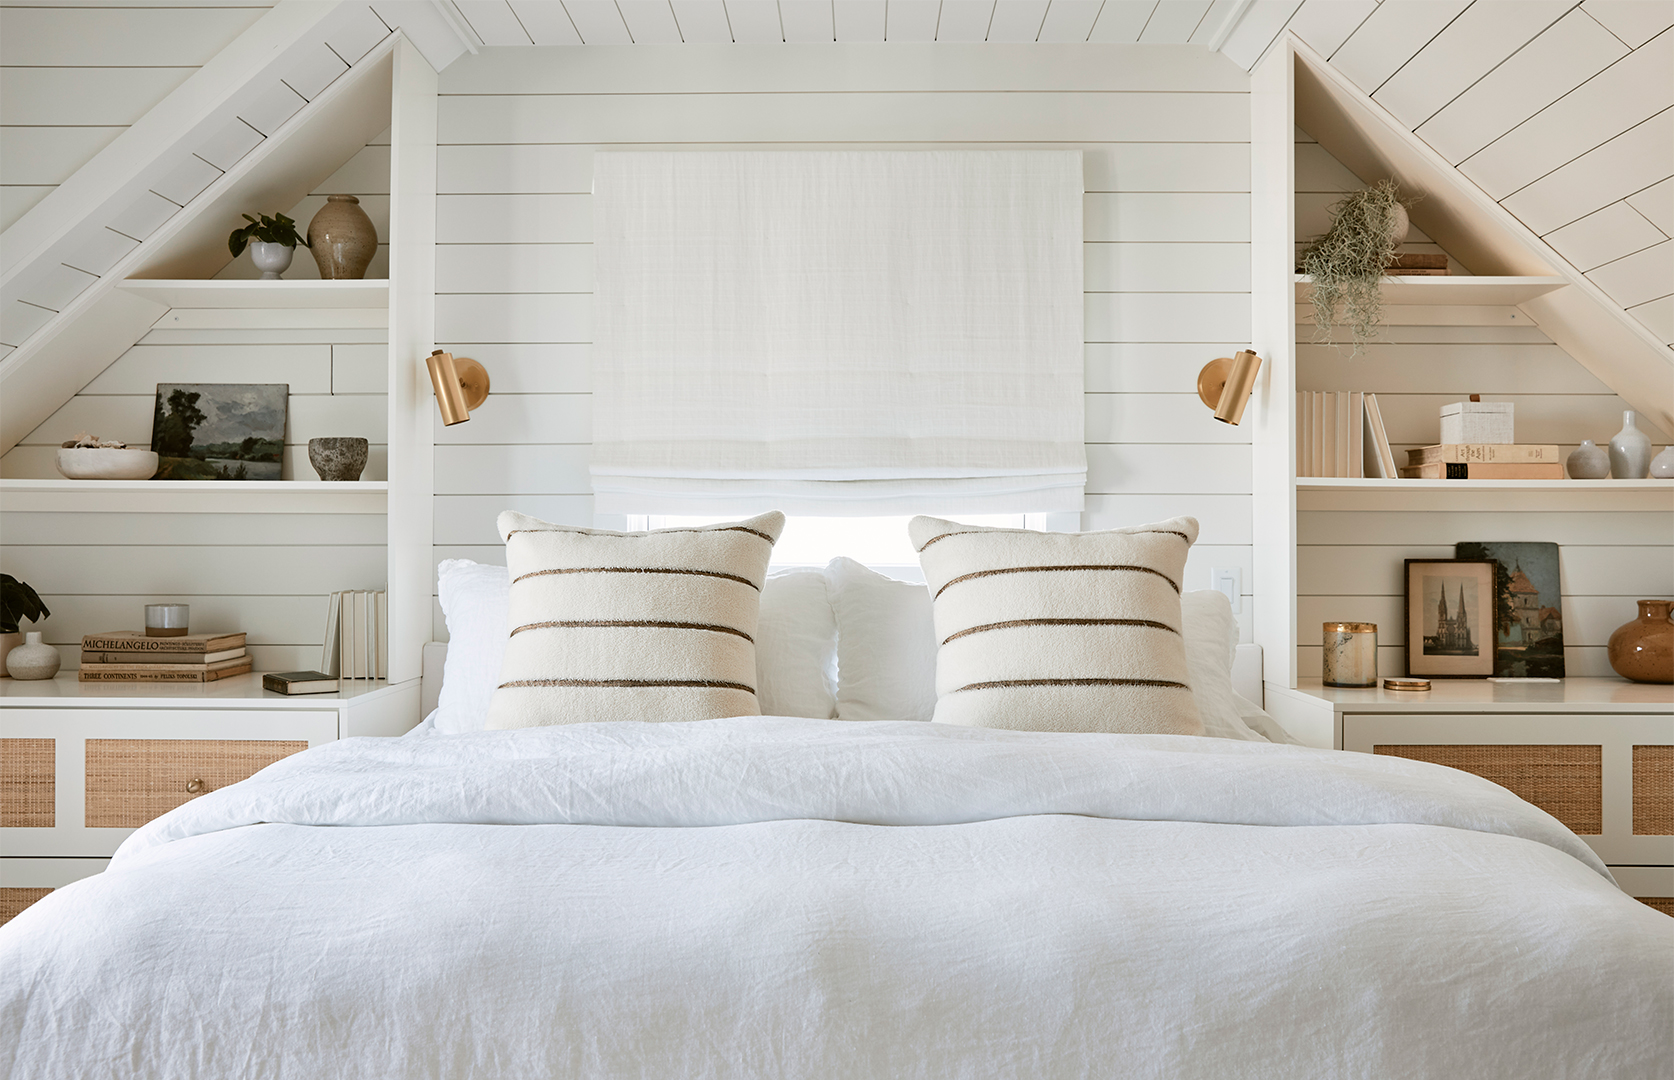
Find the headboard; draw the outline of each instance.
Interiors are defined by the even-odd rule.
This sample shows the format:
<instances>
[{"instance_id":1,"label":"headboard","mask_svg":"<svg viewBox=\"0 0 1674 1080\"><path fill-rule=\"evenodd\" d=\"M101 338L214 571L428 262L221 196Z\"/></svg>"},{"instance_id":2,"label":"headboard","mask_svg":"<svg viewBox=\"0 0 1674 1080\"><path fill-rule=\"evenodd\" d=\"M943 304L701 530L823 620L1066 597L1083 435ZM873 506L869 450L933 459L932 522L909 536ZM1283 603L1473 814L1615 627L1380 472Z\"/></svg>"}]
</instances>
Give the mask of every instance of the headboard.
<instances>
[{"instance_id":1,"label":"headboard","mask_svg":"<svg viewBox=\"0 0 1674 1080\"><path fill-rule=\"evenodd\" d=\"M1232 672L1232 684L1237 692L1257 704L1264 706L1262 668L1262 648L1255 644L1239 644L1236 648ZM423 648L421 698L422 715L428 717L436 708L442 683L447 644L442 642L429 642Z\"/></svg>"}]
</instances>

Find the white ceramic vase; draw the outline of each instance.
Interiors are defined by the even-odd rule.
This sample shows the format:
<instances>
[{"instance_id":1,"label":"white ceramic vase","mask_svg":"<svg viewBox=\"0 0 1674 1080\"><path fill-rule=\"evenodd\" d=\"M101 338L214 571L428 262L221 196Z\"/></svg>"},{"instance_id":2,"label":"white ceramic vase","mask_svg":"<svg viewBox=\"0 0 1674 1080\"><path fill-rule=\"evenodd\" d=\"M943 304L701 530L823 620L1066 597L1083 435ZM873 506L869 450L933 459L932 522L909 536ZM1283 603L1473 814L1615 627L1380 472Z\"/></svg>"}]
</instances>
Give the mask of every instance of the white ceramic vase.
<instances>
[{"instance_id":1,"label":"white ceramic vase","mask_svg":"<svg viewBox=\"0 0 1674 1080\"><path fill-rule=\"evenodd\" d=\"M25 636L25 644L10 649L6 656L6 668L12 678L20 680L44 680L53 678L59 670L61 659L55 648L42 642L42 632L28 632Z\"/></svg>"},{"instance_id":2,"label":"white ceramic vase","mask_svg":"<svg viewBox=\"0 0 1674 1080\"><path fill-rule=\"evenodd\" d=\"M261 280L280 280L283 272L290 267L294 254L294 248L283 244L252 241L249 245L253 264L261 271Z\"/></svg>"},{"instance_id":3,"label":"white ceramic vase","mask_svg":"<svg viewBox=\"0 0 1674 1080\"><path fill-rule=\"evenodd\" d=\"M1610 458L1606 451L1599 447L1591 440L1583 440L1576 450L1570 454L1565 463L1569 478L1581 480L1600 479L1607 477L1610 471Z\"/></svg>"},{"instance_id":4,"label":"white ceramic vase","mask_svg":"<svg viewBox=\"0 0 1674 1080\"><path fill-rule=\"evenodd\" d=\"M1655 478L1674 479L1674 446L1668 446L1650 462L1650 475Z\"/></svg>"},{"instance_id":5,"label":"white ceramic vase","mask_svg":"<svg viewBox=\"0 0 1674 1080\"><path fill-rule=\"evenodd\" d=\"M1647 435L1636 427L1636 413L1632 410L1625 410L1623 416L1623 427L1609 442L1609 456L1612 476L1616 479L1642 479L1648 476L1651 457L1651 441Z\"/></svg>"}]
</instances>

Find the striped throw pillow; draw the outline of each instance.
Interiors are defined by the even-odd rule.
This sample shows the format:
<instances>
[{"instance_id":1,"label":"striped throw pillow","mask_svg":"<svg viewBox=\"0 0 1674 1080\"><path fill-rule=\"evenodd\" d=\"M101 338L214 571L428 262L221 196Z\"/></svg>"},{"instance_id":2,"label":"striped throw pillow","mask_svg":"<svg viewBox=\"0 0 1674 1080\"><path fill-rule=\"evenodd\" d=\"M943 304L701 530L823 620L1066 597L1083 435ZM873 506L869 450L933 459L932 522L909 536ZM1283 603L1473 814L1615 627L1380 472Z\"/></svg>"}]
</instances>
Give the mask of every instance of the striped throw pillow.
<instances>
[{"instance_id":1,"label":"striped throw pillow","mask_svg":"<svg viewBox=\"0 0 1674 1080\"><path fill-rule=\"evenodd\" d=\"M1199 530L1191 517L1112 531L1076 534L978 527L929 517L915 517L908 528L933 598L938 647L935 721L992 728L1202 735L1204 729L1190 687L1182 625L1181 582L1187 553Z\"/></svg>"},{"instance_id":2,"label":"striped throw pillow","mask_svg":"<svg viewBox=\"0 0 1674 1080\"><path fill-rule=\"evenodd\" d=\"M486 726L491 729L617 720L678 721L757 714L755 641L760 597L772 548L783 528L784 516L776 511L741 522L641 533L620 533L564 527L509 511L499 514L498 527L506 542L509 574L509 636L499 682L490 702Z\"/></svg>"}]
</instances>

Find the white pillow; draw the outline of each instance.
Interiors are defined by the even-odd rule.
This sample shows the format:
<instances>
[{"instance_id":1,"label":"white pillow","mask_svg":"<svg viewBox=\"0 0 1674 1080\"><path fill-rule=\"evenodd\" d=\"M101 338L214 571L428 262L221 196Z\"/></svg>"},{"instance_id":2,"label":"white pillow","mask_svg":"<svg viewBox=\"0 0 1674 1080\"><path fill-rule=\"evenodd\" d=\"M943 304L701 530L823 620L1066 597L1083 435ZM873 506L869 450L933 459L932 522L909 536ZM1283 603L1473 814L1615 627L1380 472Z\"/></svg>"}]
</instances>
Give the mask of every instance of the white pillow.
<instances>
[{"instance_id":1,"label":"white pillow","mask_svg":"<svg viewBox=\"0 0 1674 1080\"><path fill-rule=\"evenodd\" d=\"M890 579L847 557L837 557L826 566L824 575L837 628L837 669L836 718L844 720L931 720L936 705L935 670L937 649L931 597L925 585Z\"/></svg>"},{"instance_id":2,"label":"white pillow","mask_svg":"<svg viewBox=\"0 0 1674 1080\"><path fill-rule=\"evenodd\" d=\"M826 596L825 575L815 568L780 571L768 577L762 596L757 651L758 697L763 714L829 719L835 715L836 623ZM444 669L444 680L432 726L439 732L484 731L490 698L498 682L509 630L508 568L462 560L445 560L438 567L438 591L450 638Z\"/></svg>"},{"instance_id":3,"label":"white pillow","mask_svg":"<svg viewBox=\"0 0 1674 1080\"><path fill-rule=\"evenodd\" d=\"M466 560L445 560L438 565L438 592L450 639L444 666L444 679L434 720L435 731L450 733L483 730L490 700L498 681L508 637L509 607L509 574L505 566L485 565Z\"/></svg>"},{"instance_id":4,"label":"white pillow","mask_svg":"<svg viewBox=\"0 0 1674 1080\"><path fill-rule=\"evenodd\" d=\"M826 566L825 576L837 622L837 718L842 719L930 719L935 705L935 641L932 603L927 586L890 579L851 559L839 557ZM1223 593L1205 589L1182 596L1183 631L1192 686L1207 735L1249 741L1268 741L1244 719L1250 710L1261 711L1235 694L1230 677L1239 628Z\"/></svg>"},{"instance_id":5,"label":"white pillow","mask_svg":"<svg viewBox=\"0 0 1674 1080\"><path fill-rule=\"evenodd\" d=\"M838 627L828 598L824 572L813 568L783 570L769 576L761 596L756 644L758 701L763 715L830 719L837 716L836 657Z\"/></svg>"},{"instance_id":6,"label":"white pillow","mask_svg":"<svg viewBox=\"0 0 1674 1080\"><path fill-rule=\"evenodd\" d=\"M1238 637L1238 627L1226 595L1214 590L1186 592L1181 596L1183 633L1191 686L1207 736L1250 741L1266 741L1242 721L1231 679L1232 666Z\"/></svg>"}]
</instances>

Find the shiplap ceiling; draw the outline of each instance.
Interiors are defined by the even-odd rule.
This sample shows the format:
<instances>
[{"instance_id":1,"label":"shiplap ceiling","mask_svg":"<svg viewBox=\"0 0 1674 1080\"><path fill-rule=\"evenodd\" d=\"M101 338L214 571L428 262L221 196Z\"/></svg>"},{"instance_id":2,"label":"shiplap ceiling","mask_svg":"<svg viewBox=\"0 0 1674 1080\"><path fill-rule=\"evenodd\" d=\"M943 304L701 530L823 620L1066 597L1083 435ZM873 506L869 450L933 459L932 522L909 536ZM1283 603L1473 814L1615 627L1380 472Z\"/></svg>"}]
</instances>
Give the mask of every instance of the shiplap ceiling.
<instances>
[{"instance_id":1,"label":"shiplap ceiling","mask_svg":"<svg viewBox=\"0 0 1674 1080\"><path fill-rule=\"evenodd\" d=\"M1674 0L1327 0L1259 0L1244 17L1268 19L1288 8L1287 28L1538 236L1664 343L1674 345L1674 28Z\"/></svg>"},{"instance_id":2,"label":"shiplap ceiling","mask_svg":"<svg viewBox=\"0 0 1674 1080\"><path fill-rule=\"evenodd\" d=\"M484 46L593 44L895 42L1201 43L1217 49L1251 3L1245 0L895 0L470 0L450 0L469 30Z\"/></svg>"}]
</instances>

